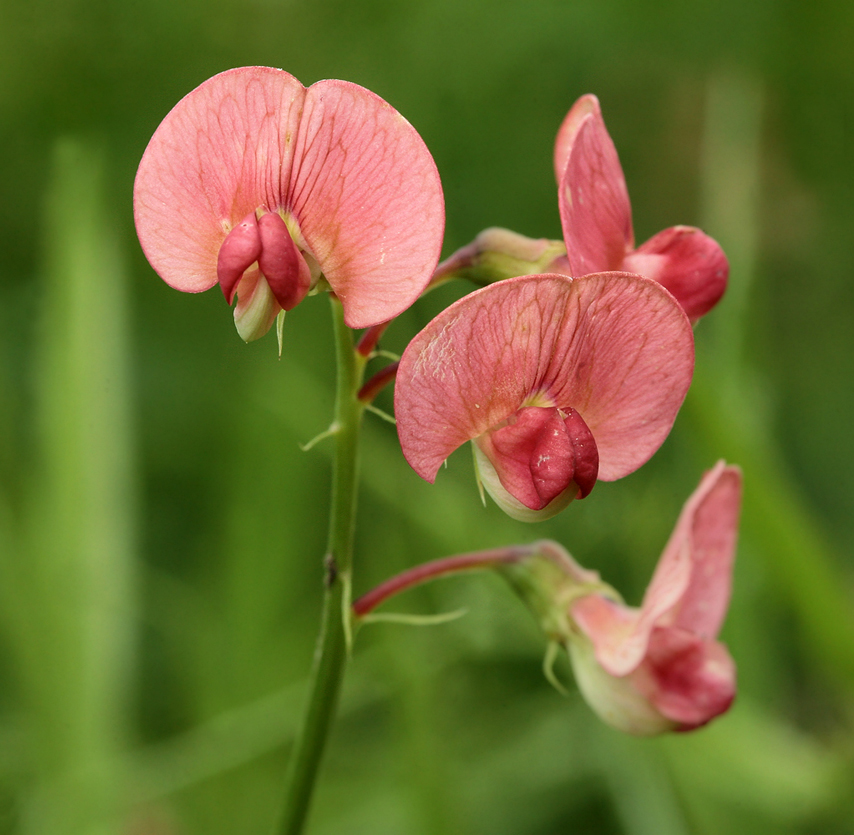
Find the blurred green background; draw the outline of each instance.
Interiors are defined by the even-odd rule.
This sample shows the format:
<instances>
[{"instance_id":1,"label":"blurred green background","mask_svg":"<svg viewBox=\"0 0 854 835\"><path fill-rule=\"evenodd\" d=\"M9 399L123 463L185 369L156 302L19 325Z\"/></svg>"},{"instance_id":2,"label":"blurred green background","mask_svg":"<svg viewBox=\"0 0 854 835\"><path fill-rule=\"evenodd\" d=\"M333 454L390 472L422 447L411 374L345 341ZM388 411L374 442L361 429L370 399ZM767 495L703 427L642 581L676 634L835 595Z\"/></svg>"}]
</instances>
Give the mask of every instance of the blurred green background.
<instances>
[{"instance_id":1,"label":"blurred green background","mask_svg":"<svg viewBox=\"0 0 854 835\"><path fill-rule=\"evenodd\" d=\"M248 346L239 341L220 293L187 296L169 289L151 270L136 244L130 204L135 167L156 125L183 94L222 69L255 63L283 67L305 83L336 76L370 87L400 110L424 136L443 177L447 206L446 255L489 225L503 225L532 236L561 236L550 156L557 126L578 95L596 92L626 171L638 242L674 223L701 225L731 256L731 292L697 330L698 374L672 436L649 465L535 528L479 504L467 450L454 456L434 487L421 482L403 462L392 426L367 417L355 592L419 561L474 548L554 537L637 603L678 512L704 470L722 456L744 468L745 502L733 604L723 635L739 665L740 695L730 714L695 734L640 742L602 727L575 693L563 698L540 675L542 640L529 616L497 579L470 577L439 582L396 603L411 612L471 610L461 621L430 628L377 625L360 632L309 826L310 835L467 835L852 833L853 654L854 414L854 161L854 4L781 0L528 0L316 0L312 3L277 0L33 0L0 5L0 282L0 833L207 835L268 832L277 811L288 750L302 702L319 616L330 447L299 450L330 421L333 375L328 304L313 297L288 316L281 362L272 336ZM444 305L470 288L437 290L398 321L383 344L396 351Z\"/></svg>"}]
</instances>

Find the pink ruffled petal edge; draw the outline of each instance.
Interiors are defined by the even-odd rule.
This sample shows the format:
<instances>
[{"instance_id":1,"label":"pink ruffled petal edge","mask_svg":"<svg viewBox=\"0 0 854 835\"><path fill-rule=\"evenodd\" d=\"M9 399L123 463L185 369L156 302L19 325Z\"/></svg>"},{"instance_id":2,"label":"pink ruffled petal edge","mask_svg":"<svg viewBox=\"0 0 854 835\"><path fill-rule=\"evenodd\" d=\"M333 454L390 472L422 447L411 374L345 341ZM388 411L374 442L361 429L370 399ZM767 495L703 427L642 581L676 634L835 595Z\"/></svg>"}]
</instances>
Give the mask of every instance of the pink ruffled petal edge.
<instances>
[{"instance_id":1,"label":"pink ruffled petal edge","mask_svg":"<svg viewBox=\"0 0 854 835\"><path fill-rule=\"evenodd\" d=\"M601 108L597 97L592 94L583 95L574 103L561 125L558 131L555 144L553 160L557 184L561 184L571 150L581 124L587 116L593 114L601 118Z\"/></svg>"}]
</instances>

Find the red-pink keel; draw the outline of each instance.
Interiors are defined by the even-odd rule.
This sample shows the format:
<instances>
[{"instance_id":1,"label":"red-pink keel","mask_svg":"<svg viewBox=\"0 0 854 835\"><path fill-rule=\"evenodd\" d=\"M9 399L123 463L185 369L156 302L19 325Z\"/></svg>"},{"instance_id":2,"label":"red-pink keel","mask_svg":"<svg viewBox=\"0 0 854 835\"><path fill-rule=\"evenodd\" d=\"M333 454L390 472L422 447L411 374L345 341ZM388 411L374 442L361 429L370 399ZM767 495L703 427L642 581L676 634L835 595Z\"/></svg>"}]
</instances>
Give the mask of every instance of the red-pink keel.
<instances>
[{"instance_id":1,"label":"red-pink keel","mask_svg":"<svg viewBox=\"0 0 854 835\"><path fill-rule=\"evenodd\" d=\"M311 273L305 259L295 245L284 221L278 213L266 213L260 217L258 224L261 242L261 250L258 260L259 269L269 285L272 292L282 309L286 311L293 309L307 294L311 286Z\"/></svg>"},{"instance_id":2,"label":"red-pink keel","mask_svg":"<svg viewBox=\"0 0 854 835\"><path fill-rule=\"evenodd\" d=\"M258 260L262 250L261 238L255 212L253 211L229 232L219 249L217 260L217 278L228 304L232 304L238 283L250 266Z\"/></svg>"},{"instance_id":3,"label":"red-pink keel","mask_svg":"<svg viewBox=\"0 0 854 835\"><path fill-rule=\"evenodd\" d=\"M571 409L565 414L555 407L523 407L508 419L505 425L481 435L475 441L494 468L502 485L527 508L536 511L542 510L572 485L577 489L574 498L582 498L589 494L598 476L598 453L594 439L589 429L575 410Z\"/></svg>"}]
</instances>

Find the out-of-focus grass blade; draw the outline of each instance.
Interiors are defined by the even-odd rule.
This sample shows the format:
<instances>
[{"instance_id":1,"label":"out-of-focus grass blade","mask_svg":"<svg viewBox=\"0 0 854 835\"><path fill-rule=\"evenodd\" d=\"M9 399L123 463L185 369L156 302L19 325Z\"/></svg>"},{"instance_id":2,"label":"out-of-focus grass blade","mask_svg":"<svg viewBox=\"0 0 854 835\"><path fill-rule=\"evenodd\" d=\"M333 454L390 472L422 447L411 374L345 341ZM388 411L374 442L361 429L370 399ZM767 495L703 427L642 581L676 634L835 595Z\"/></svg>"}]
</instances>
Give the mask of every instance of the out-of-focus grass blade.
<instances>
[{"instance_id":1,"label":"out-of-focus grass blade","mask_svg":"<svg viewBox=\"0 0 854 835\"><path fill-rule=\"evenodd\" d=\"M845 686L846 691L854 690L854 607L849 588L825 535L797 491L795 478L788 473L780 455L769 443L768 436L751 430L749 420L738 426L738 416L721 403L733 402L729 397L724 401L708 380L696 383L687 404L711 454L742 465L746 477L742 531L756 543L756 553L768 559L765 575L788 601L798 618L809 655L820 663L830 680ZM740 408L749 411L752 393L745 387L740 398Z\"/></svg>"},{"instance_id":2,"label":"out-of-focus grass blade","mask_svg":"<svg viewBox=\"0 0 854 835\"><path fill-rule=\"evenodd\" d=\"M823 810L829 810L844 790L846 762L820 743L771 715L767 710L740 700L726 720L717 722L701 732L662 739L661 744L671 762L675 782L691 807L693 801L713 801L709 805L756 816L770 824L789 825L817 818Z\"/></svg>"},{"instance_id":3,"label":"out-of-focus grass blade","mask_svg":"<svg viewBox=\"0 0 854 835\"><path fill-rule=\"evenodd\" d=\"M52 178L44 210L43 291L35 357L35 461L29 469L28 497L19 549L2 553L4 617L21 674L24 709L30 719L36 782L24 810L22 832L54 835L116 832L122 794L121 777L113 766L127 736L127 701L135 619L134 511L125 299L126 280L106 193L104 156L96 145L67 138L56 143Z\"/></svg>"},{"instance_id":4,"label":"out-of-focus grass blade","mask_svg":"<svg viewBox=\"0 0 854 835\"><path fill-rule=\"evenodd\" d=\"M751 77L740 74L722 74L711 79L707 86L702 172L703 226L723 247L731 265L730 282L720 307L702 326L699 335L713 340L718 363L735 375L742 366L749 300L757 262L760 153L763 92L759 83Z\"/></svg>"},{"instance_id":5,"label":"out-of-focus grass blade","mask_svg":"<svg viewBox=\"0 0 854 835\"><path fill-rule=\"evenodd\" d=\"M590 734L601 763L600 767L610 790L611 798L626 835L689 835L690 829L665 764L657 747L648 740L640 740L618 733L597 721L591 724Z\"/></svg>"},{"instance_id":6,"label":"out-of-focus grass blade","mask_svg":"<svg viewBox=\"0 0 854 835\"><path fill-rule=\"evenodd\" d=\"M776 447L761 390L743 356L750 290L755 271L758 234L758 206L762 96L758 83L746 76L720 76L709 82L706 120L704 194L706 203L704 225L726 249L731 265L730 285L721 306L698 328L698 369L686 406L709 452L708 461L720 456L743 466L745 481L743 529L769 561L767 576L775 582L799 617L811 654L820 659L833 680L844 681L847 689L854 687L854 604L837 562L807 504L797 490L797 480L787 470L784 457Z\"/></svg>"}]
</instances>

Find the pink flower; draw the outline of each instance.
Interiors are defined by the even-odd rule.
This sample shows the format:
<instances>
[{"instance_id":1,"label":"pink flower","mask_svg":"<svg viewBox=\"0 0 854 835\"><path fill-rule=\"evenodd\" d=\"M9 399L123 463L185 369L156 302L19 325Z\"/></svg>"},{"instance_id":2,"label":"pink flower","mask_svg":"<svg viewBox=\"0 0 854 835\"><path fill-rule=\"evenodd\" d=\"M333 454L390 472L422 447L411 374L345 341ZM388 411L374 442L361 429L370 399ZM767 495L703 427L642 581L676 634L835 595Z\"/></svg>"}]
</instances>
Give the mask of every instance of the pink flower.
<instances>
[{"instance_id":1,"label":"pink flower","mask_svg":"<svg viewBox=\"0 0 854 835\"><path fill-rule=\"evenodd\" d=\"M568 274L578 275L607 270L621 270L640 274L659 281L677 298L693 323L718 303L727 285L728 263L719 245L697 228L679 225L662 231L636 249L628 194L617 152L605 126L597 97L586 94L575 103L559 129L554 154L554 165L559 188L559 204L568 262Z\"/></svg>"},{"instance_id":2,"label":"pink flower","mask_svg":"<svg viewBox=\"0 0 854 835\"><path fill-rule=\"evenodd\" d=\"M402 451L412 467L423 478L433 483L440 466L457 447L473 439L476 464L483 486L511 517L530 521L550 517L591 490L597 478L615 481L645 463L667 436L690 383L693 370L693 336L689 322L674 298L654 281L623 273L602 273L574 279L551 274L518 277L487 286L459 300L437 316L410 343L401 360L396 380L395 409Z\"/></svg>"},{"instance_id":3,"label":"pink flower","mask_svg":"<svg viewBox=\"0 0 854 835\"><path fill-rule=\"evenodd\" d=\"M578 684L587 701L604 721L622 730L644 736L667 730L690 730L703 725L728 709L735 696L735 665L725 647L716 640L729 603L741 494L741 470L719 462L704 478L683 509L639 609L626 606L600 593L585 594L572 603L569 614L582 634L568 642Z\"/></svg>"},{"instance_id":4,"label":"pink flower","mask_svg":"<svg viewBox=\"0 0 854 835\"><path fill-rule=\"evenodd\" d=\"M248 341L265 334L280 311L291 309L324 279L342 302L346 324L354 328L368 327L395 317L417 298L429 280L439 257L445 214L440 181L431 156L413 127L387 103L366 89L345 81L323 80L307 88L285 71L262 67L245 67L224 72L206 81L180 101L157 128L140 163L134 190L135 222L142 247L152 266L169 285L186 292L201 292L219 283L229 304L238 295L235 318L241 336Z\"/></svg>"}]
</instances>

